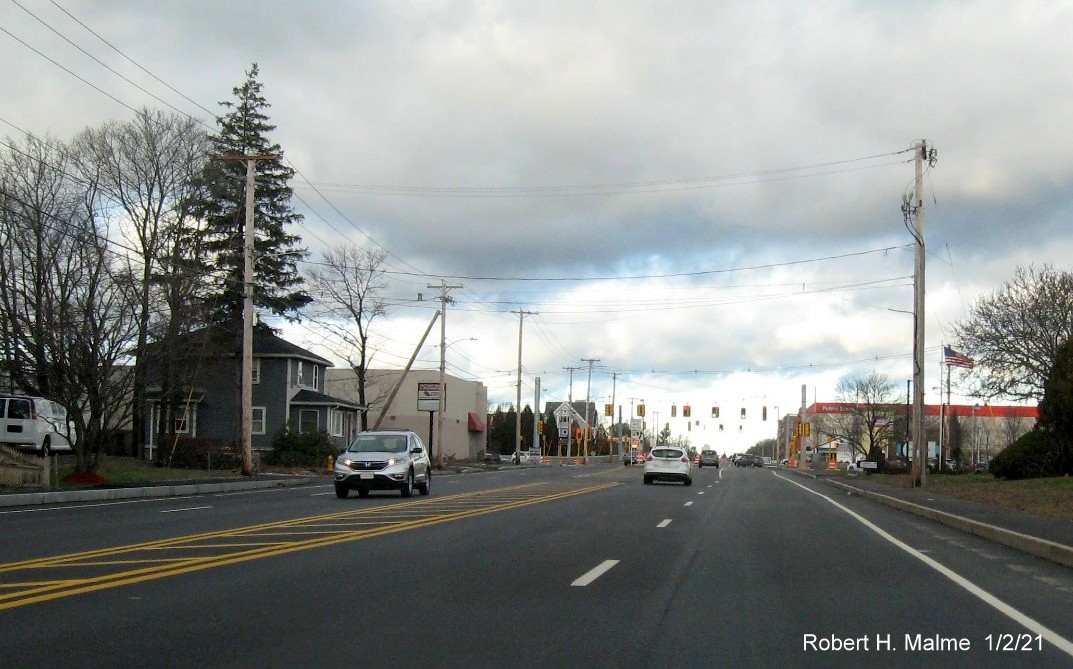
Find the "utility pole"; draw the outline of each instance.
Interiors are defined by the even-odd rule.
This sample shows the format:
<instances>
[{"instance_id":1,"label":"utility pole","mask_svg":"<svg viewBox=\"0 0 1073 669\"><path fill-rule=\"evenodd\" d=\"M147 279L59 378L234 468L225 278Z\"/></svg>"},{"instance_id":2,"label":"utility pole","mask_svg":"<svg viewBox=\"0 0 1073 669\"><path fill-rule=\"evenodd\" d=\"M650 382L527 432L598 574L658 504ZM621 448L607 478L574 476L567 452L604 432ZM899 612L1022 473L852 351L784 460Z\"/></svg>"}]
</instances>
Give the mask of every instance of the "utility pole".
<instances>
[{"instance_id":1,"label":"utility pole","mask_svg":"<svg viewBox=\"0 0 1073 669\"><path fill-rule=\"evenodd\" d=\"M612 413L611 411L612 422L614 425L614 412L616 397L617 372L613 372L612 375L613 383L611 401ZM621 450L622 446L621 437L621 425L617 425L615 431L615 435L618 439L619 449L619 454L621 457ZM609 445L609 464L613 463L614 459L612 451Z\"/></svg>"},{"instance_id":2,"label":"utility pole","mask_svg":"<svg viewBox=\"0 0 1073 669\"><path fill-rule=\"evenodd\" d=\"M436 437L436 460L435 465L437 469L442 469L444 465L442 448L443 442L443 436L444 416L446 405L445 371L446 333L446 323L447 305L449 301L448 291L452 289L462 289L464 285L449 285L441 279L441 285L427 285L428 288L439 288L441 292L440 301L441 301L440 316L441 331L438 404Z\"/></svg>"},{"instance_id":3,"label":"utility pole","mask_svg":"<svg viewBox=\"0 0 1073 669\"><path fill-rule=\"evenodd\" d=\"M515 450L519 455L519 459L521 452L521 384L522 362L522 338L524 317L528 315L535 315L538 313L520 310L509 312L519 316L518 358L517 377L516 413L515 428Z\"/></svg>"},{"instance_id":4,"label":"utility pole","mask_svg":"<svg viewBox=\"0 0 1073 669\"><path fill-rule=\"evenodd\" d=\"M253 476L251 424L252 418L253 321L254 317L253 291L254 287L255 211L255 183L256 163L260 160L279 160L282 156L276 155L239 156L220 156L218 160L231 161L243 161L246 165L244 236L243 245L244 270L243 275L243 331L242 336L240 397L240 430L241 472L243 476Z\"/></svg>"},{"instance_id":5,"label":"utility pole","mask_svg":"<svg viewBox=\"0 0 1073 669\"><path fill-rule=\"evenodd\" d=\"M588 363L588 381L586 397L585 426L582 464L588 464L588 455L589 433L591 423L589 414L590 408L591 380L593 366L600 359L582 359L582 361Z\"/></svg>"},{"instance_id":6,"label":"utility pole","mask_svg":"<svg viewBox=\"0 0 1073 669\"><path fill-rule=\"evenodd\" d=\"M925 487L928 452L924 427L924 402L925 278L925 248L923 192L923 165L926 160L931 167L935 164L936 151L928 148L926 140L920 140L913 145L915 156L915 182L912 202L905 201L902 208L907 226L911 217L915 225L912 230L915 242L914 291L914 334L913 341L914 357L912 434L914 458L912 470L912 482L914 486Z\"/></svg>"},{"instance_id":7,"label":"utility pole","mask_svg":"<svg viewBox=\"0 0 1073 669\"><path fill-rule=\"evenodd\" d=\"M573 372L582 369L582 367L564 367L569 373L568 400L568 405L573 412L572 386ZM570 458L570 447L572 436L569 432L566 442L567 447L565 457ZM560 460L563 456L560 447Z\"/></svg>"},{"instance_id":8,"label":"utility pole","mask_svg":"<svg viewBox=\"0 0 1073 669\"><path fill-rule=\"evenodd\" d=\"M541 446L540 431L539 427L541 422L542 414L539 409L540 405L541 383L539 376L534 379L535 392L534 395L534 418L532 436L533 434L532 446ZM543 456L543 448L541 447L542 453Z\"/></svg>"}]
</instances>

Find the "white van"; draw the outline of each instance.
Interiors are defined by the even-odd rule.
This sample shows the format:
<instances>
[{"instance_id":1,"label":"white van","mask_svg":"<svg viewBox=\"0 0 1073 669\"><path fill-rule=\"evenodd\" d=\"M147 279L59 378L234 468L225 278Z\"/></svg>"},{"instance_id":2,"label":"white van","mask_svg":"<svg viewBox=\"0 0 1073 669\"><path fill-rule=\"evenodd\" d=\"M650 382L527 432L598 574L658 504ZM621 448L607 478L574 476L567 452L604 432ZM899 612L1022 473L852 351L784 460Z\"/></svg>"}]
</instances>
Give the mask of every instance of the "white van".
<instances>
[{"instance_id":1,"label":"white van","mask_svg":"<svg viewBox=\"0 0 1073 669\"><path fill-rule=\"evenodd\" d=\"M47 456L54 451L71 451L74 438L73 426L68 421L66 409L58 403L44 398L19 395L0 395L0 444L14 447L19 449L39 452L43 456Z\"/></svg>"}]
</instances>

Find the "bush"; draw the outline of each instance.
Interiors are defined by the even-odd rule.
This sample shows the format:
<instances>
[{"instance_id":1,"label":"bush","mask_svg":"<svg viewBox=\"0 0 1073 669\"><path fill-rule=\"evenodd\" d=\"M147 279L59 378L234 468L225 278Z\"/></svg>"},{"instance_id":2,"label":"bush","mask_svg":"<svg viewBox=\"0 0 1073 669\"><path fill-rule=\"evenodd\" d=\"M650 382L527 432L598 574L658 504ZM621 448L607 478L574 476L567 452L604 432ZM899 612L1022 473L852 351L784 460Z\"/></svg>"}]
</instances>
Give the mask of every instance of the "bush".
<instances>
[{"instance_id":1,"label":"bush","mask_svg":"<svg viewBox=\"0 0 1073 669\"><path fill-rule=\"evenodd\" d=\"M320 430L309 432L295 432L285 427L273 438L272 449L265 458L267 464L286 467L311 467L324 466L329 456L337 456L337 450L326 431Z\"/></svg>"},{"instance_id":2,"label":"bush","mask_svg":"<svg viewBox=\"0 0 1073 669\"><path fill-rule=\"evenodd\" d=\"M1060 475L1062 471L1061 453L1056 441L1049 433L1038 429L1028 432L993 458L990 464L990 471L998 478L1013 479L1034 478Z\"/></svg>"}]
</instances>

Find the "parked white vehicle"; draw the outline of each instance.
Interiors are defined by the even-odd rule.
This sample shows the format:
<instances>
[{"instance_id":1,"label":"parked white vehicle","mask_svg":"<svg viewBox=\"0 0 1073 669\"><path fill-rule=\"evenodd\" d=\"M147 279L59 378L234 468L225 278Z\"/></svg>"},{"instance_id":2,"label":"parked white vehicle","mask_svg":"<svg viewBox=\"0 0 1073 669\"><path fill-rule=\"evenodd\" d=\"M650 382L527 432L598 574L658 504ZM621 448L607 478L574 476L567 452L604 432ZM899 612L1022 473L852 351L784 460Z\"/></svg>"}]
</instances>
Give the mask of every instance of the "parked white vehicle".
<instances>
[{"instance_id":1,"label":"parked white vehicle","mask_svg":"<svg viewBox=\"0 0 1073 669\"><path fill-rule=\"evenodd\" d=\"M21 395L0 395L0 444L11 446L19 449L39 452L42 456L47 456L54 451L71 451L74 438L73 426L69 423L66 409L60 404L44 398Z\"/></svg>"}]
</instances>

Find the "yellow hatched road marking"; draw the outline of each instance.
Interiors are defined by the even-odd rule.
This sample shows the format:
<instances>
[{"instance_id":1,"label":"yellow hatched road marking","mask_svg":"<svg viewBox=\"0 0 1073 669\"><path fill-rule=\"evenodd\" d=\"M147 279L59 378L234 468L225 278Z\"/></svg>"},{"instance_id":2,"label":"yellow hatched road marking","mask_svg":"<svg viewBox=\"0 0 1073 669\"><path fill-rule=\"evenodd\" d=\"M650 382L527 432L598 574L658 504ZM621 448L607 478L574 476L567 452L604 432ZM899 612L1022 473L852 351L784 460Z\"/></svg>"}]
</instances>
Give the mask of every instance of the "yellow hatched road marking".
<instances>
[{"instance_id":1,"label":"yellow hatched road marking","mask_svg":"<svg viewBox=\"0 0 1073 669\"><path fill-rule=\"evenodd\" d=\"M0 565L0 578L31 570L144 565L140 568L78 579L0 584L0 610L238 563L360 540L565 498L621 485L617 482L547 490L548 484L535 483L489 492L469 493L365 509L347 511L246 527L9 563ZM229 552L168 559L152 558L119 559L120 555L133 555L169 550L208 551L226 548ZM243 537L261 537L269 533L273 536L307 537L287 542L244 542ZM329 532L311 532L306 528L326 523L342 523L346 529ZM453 507L455 501L479 499L484 503ZM424 514L398 515L399 509L425 510ZM369 516L380 522L369 522Z\"/></svg>"}]
</instances>

